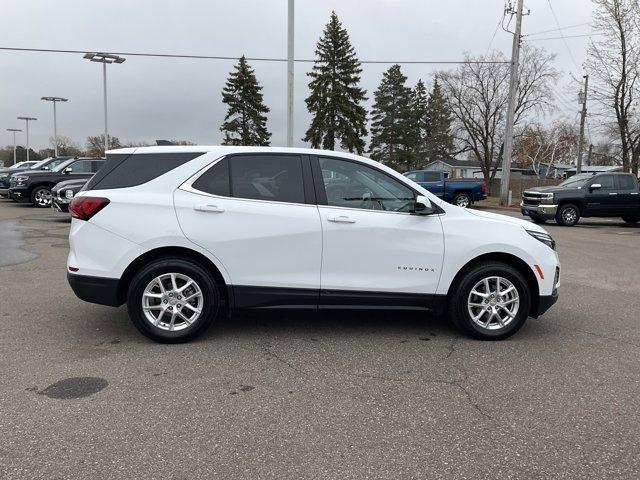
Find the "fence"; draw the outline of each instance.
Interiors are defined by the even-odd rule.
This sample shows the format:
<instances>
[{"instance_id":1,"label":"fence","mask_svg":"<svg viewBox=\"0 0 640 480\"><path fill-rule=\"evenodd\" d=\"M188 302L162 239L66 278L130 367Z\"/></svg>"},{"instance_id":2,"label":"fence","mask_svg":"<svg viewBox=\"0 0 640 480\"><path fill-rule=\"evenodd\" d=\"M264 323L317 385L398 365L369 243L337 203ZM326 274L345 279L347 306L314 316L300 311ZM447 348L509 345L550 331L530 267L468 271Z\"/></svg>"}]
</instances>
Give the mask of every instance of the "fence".
<instances>
[{"instance_id":1,"label":"fence","mask_svg":"<svg viewBox=\"0 0 640 480\"><path fill-rule=\"evenodd\" d=\"M554 186L559 184L564 179L548 179L533 177L519 177L510 179L509 188L512 192L513 198L522 197L522 192L528 188L544 186ZM491 196L500 197L500 179L495 178L489 191L489 195Z\"/></svg>"}]
</instances>

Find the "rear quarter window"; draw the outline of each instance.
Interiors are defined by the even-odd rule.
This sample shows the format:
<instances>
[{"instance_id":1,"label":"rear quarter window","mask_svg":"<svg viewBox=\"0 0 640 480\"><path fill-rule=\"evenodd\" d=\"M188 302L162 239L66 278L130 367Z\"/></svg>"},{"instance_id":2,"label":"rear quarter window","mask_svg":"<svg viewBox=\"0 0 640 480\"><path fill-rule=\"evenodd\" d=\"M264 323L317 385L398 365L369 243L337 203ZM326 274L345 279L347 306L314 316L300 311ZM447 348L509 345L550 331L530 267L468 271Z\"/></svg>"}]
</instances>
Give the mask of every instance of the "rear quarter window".
<instances>
[{"instance_id":1,"label":"rear quarter window","mask_svg":"<svg viewBox=\"0 0 640 480\"><path fill-rule=\"evenodd\" d=\"M87 185L87 190L96 189L110 189L131 187L140 185L152 180L199 156L203 155L203 152L185 152L183 153L156 153L124 154L108 154L106 162Z\"/></svg>"}]
</instances>

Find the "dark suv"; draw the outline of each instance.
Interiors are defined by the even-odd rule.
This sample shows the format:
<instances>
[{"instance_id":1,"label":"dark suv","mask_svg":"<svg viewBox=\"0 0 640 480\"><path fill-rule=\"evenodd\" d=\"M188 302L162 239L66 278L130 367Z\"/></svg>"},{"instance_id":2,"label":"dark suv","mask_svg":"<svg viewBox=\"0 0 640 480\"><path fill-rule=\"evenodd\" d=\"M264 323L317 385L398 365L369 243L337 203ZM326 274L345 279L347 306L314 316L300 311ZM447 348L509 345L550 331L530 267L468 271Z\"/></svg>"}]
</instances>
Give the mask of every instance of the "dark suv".
<instances>
[{"instance_id":1,"label":"dark suv","mask_svg":"<svg viewBox=\"0 0 640 480\"><path fill-rule=\"evenodd\" d=\"M10 177L9 197L18 202L30 202L36 207L42 208L51 206L52 199L51 192L52 187L63 180L91 178L104 164L106 160L99 158L72 158L47 171L25 171Z\"/></svg>"},{"instance_id":2,"label":"dark suv","mask_svg":"<svg viewBox=\"0 0 640 480\"><path fill-rule=\"evenodd\" d=\"M620 217L627 223L632 224L640 221L640 193L638 185L638 179L631 173L603 173L598 175L588 174L574 175L557 186L553 187L538 187L524 191L521 206L522 214L531 218L534 222L541 223L554 218L559 225L572 226L578 223L580 217Z\"/></svg>"},{"instance_id":3,"label":"dark suv","mask_svg":"<svg viewBox=\"0 0 640 480\"><path fill-rule=\"evenodd\" d=\"M11 176L21 172L36 170L49 170L61 163L73 157L67 156L62 157L49 157L41 161L27 162L22 162L11 168L5 169L0 172L0 195L9 195L10 179Z\"/></svg>"}]
</instances>

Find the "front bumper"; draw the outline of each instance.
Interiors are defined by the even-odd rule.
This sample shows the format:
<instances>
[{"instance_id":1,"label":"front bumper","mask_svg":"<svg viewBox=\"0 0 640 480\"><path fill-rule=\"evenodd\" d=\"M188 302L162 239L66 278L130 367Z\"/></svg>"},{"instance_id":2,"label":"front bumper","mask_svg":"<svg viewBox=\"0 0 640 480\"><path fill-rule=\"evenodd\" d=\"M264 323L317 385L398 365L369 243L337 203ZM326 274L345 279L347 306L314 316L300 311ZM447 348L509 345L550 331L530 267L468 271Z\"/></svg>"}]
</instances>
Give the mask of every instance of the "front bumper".
<instances>
[{"instance_id":1,"label":"front bumper","mask_svg":"<svg viewBox=\"0 0 640 480\"><path fill-rule=\"evenodd\" d=\"M66 200L61 199L56 196L52 196L52 208L57 211L62 212L69 212L69 206L70 202Z\"/></svg>"},{"instance_id":2,"label":"front bumper","mask_svg":"<svg viewBox=\"0 0 640 480\"><path fill-rule=\"evenodd\" d=\"M72 289L77 297L87 302L116 307L122 304L118 297L118 291L119 279L78 275L67 272L67 279Z\"/></svg>"},{"instance_id":3,"label":"front bumper","mask_svg":"<svg viewBox=\"0 0 640 480\"><path fill-rule=\"evenodd\" d=\"M25 187L11 187L9 193L10 198L18 202L30 202L30 197L28 189Z\"/></svg>"},{"instance_id":4,"label":"front bumper","mask_svg":"<svg viewBox=\"0 0 640 480\"><path fill-rule=\"evenodd\" d=\"M520 206L521 208L521 213L526 216L528 216L532 213L544 218L551 219L555 218L558 207L557 205L549 205L545 204L535 205L528 205L521 202Z\"/></svg>"},{"instance_id":5,"label":"front bumper","mask_svg":"<svg viewBox=\"0 0 640 480\"><path fill-rule=\"evenodd\" d=\"M8 196L9 194L9 188L0 188L0 195L4 196Z\"/></svg>"}]
</instances>

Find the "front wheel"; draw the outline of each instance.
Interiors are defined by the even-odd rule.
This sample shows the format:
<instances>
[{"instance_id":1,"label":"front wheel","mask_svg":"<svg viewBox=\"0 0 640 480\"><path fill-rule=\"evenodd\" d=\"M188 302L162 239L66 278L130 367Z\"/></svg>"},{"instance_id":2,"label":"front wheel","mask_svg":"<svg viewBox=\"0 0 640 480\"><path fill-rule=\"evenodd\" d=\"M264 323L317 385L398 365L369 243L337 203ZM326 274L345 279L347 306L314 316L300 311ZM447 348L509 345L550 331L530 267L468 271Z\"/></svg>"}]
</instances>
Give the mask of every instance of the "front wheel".
<instances>
[{"instance_id":1,"label":"front wheel","mask_svg":"<svg viewBox=\"0 0 640 480\"><path fill-rule=\"evenodd\" d=\"M469 271L464 276L453 289L453 293L450 298L449 310L450 318L458 328L472 337L484 340L499 340L507 338L517 332L524 324L528 318L531 301L531 295L529 287L522 275L515 269L509 265L497 262L485 262L476 265Z\"/></svg>"},{"instance_id":2,"label":"front wheel","mask_svg":"<svg viewBox=\"0 0 640 480\"><path fill-rule=\"evenodd\" d=\"M623 216L622 218L625 223L630 224L635 224L639 222L640 220L640 216Z\"/></svg>"},{"instance_id":3,"label":"front wheel","mask_svg":"<svg viewBox=\"0 0 640 480\"><path fill-rule=\"evenodd\" d=\"M154 261L139 270L132 280L128 290L127 303L129 317L140 332L153 340L164 343L176 343L189 341L202 333L218 316L221 309L219 291L211 274L199 265L187 259L179 258L167 258Z\"/></svg>"},{"instance_id":4,"label":"front wheel","mask_svg":"<svg viewBox=\"0 0 640 480\"><path fill-rule=\"evenodd\" d=\"M38 208L45 208L50 207L52 202L51 189L45 186L41 186L34 189L32 192L30 200L33 205Z\"/></svg>"},{"instance_id":5,"label":"front wheel","mask_svg":"<svg viewBox=\"0 0 640 480\"><path fill-rule=\"evenodd\" d=\"M468 208L471 204L472 203L469 194L465 193L459 193L454 196L453 200L453 204L463 208Z\"/></svg>"},{"instance_id":6,"label":"front wheel","mask_svg":"<svg viewBox=\"0 0 640 480\"><path fill-rule=\"evenodd\" d=\"M566 226L573 226L579 222L580 216L580 212L577 206L572 204L566 204L561 206L558 210L556 214L556 221L559 225Z\"/></svg>"}]
</instances>

